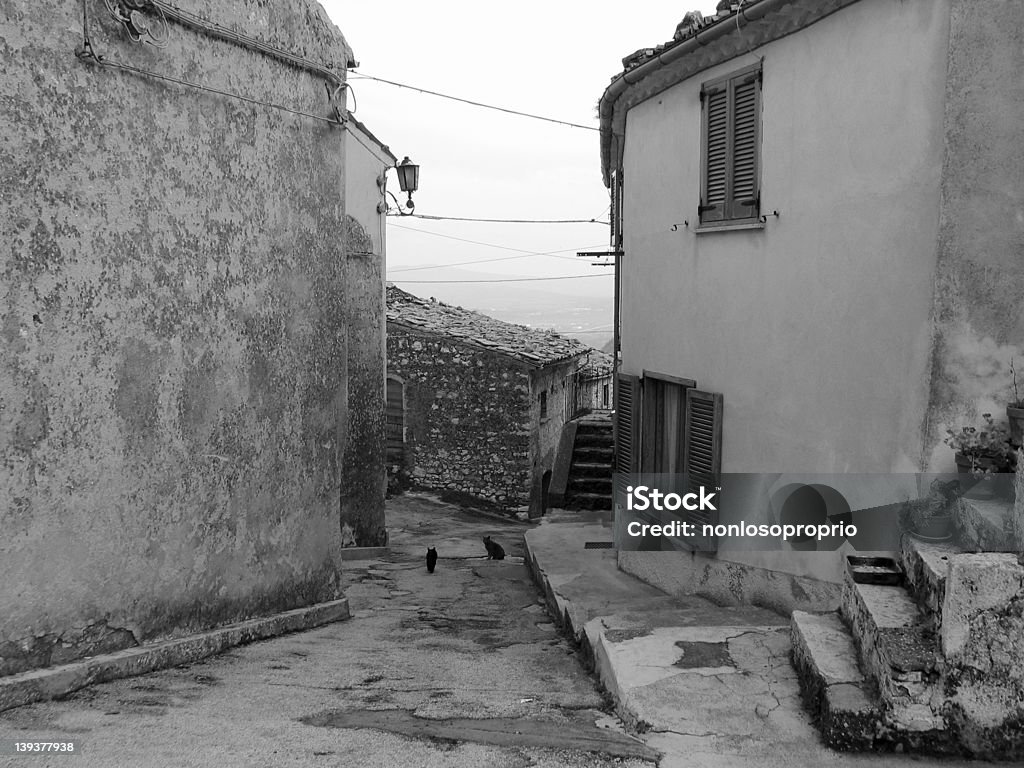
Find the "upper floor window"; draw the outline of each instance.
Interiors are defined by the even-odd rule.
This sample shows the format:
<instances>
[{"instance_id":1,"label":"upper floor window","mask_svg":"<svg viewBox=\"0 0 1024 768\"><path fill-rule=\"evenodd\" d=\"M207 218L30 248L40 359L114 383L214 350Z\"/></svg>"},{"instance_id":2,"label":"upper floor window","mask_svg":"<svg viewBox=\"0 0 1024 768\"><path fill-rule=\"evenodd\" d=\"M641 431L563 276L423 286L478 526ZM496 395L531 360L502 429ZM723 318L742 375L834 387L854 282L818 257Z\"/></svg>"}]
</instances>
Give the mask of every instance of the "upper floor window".
<instances>
[{"instance_id":1,"label":"upper floor window","mask_svg":"<svg viewBox=\"0 0 1024 768\"><path fill-rule=\"evenodd\" d=\"M705 83L701 90L702 122L701 197L698 212L701 225L756 223L760 214L761 62L731 74Z\"/></svg>"}]
</instances>

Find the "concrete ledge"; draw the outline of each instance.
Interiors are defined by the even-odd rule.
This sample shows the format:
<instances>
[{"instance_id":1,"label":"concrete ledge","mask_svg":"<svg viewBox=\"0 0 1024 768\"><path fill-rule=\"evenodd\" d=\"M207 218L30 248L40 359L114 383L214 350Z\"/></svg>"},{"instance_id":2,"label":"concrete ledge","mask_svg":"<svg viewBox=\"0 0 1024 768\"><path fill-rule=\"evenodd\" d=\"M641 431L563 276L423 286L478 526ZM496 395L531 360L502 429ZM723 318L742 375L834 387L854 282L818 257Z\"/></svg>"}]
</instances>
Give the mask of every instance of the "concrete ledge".
<instances>
[{"instance_id":1,"label":"concrete ledge","mask_svg":"<svg viewBox=\"0 0 1024 768\"><path fill-rule=\"evenodd\" d=\"M555 456L549 492L549 502L552 507L561 507L564 503L569 480L578 422L574 420L564 423L561 433Z\"/></svg>"},{"instance_id":2,"label":"concrete ledge","mask_svg":"<svg viewBox=\"0 0 1024 768\"><path fill-rule=\"evenodd\" d=\"M340 550L342 561L352 561L378 559L385 557L391 552L388 546L382 547L345 547Z\"/></svg>"},{"instance_id":3,"label":"concrete ledge","mask_svg":"<svg viewBox=\"0 0 1024 768\"><path fill-rule=\"evenodd\" d=\"M237 646L350 618L347 598L336 600L230 625L197 634L83 659L61 666L28 671L0 679L0 711L44 700L60 698L91 684L140 675L173 666L195 662Z\"/></svg>"}]
</instances>

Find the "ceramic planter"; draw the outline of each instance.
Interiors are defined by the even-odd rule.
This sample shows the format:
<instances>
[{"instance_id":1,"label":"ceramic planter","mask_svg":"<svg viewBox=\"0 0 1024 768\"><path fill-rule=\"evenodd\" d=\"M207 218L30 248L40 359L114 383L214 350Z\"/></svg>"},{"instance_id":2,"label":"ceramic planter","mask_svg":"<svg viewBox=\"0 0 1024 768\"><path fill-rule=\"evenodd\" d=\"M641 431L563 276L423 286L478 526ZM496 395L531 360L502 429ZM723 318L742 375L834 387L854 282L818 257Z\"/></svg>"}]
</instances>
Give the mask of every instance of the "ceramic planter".
<instances>
[{"instance_id":1,"label":"ceramic planter","mask_svg":"<svg viewBox=\"0 0 1024 768\"><path fill-rule=\"evenodd\" d=\"M1013 446L1019 448L1024 442L1024 408L1007 405L1006 411L1010 429L1010 440Z\"/></svg>"}]
</instances>

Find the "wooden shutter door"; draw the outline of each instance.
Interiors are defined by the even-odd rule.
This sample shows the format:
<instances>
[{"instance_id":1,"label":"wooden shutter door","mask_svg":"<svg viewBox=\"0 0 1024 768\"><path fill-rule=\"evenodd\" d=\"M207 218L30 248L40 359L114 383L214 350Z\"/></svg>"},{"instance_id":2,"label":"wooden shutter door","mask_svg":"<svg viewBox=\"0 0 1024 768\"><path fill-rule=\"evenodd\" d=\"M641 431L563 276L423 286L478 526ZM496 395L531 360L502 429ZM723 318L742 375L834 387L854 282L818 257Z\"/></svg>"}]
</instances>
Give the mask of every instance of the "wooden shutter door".
<instances>
[{"instance_id":1,"label":"wooden shutter door","mask_svg":"<svg viewBox=\"0 0 1024 768\"><path fill-rule=\"evenodd\" d=\"M640 403L640 380L637 376L619 373L615 377L615 463L614 472L619 473L635 473L639 471L638 461L639 449Z\"/></svg>"},{"instance_id":2,"label":"wooden shutter door","mask_svg":"<svg viewBox=\"0 0 1024 768\"><path fill-rule=\"evenodd\" d=\"M731 171L730 218L740 219L757 217L759 210L758 168L759 162L759 138L758 131L760 104L759 94L761 81L759 72L736 80L733 89L732 167Z\"/></svg>"},{"instance_id":3,"label":"wooden shutter door","mask_svg":"<svg viewBox=\"0 0 1024 768\"><path fill-rule=\"evenodd\" d=\"M700 486L712 488L719 487L721 471L721 446L723 399L721 394L688 389L686 395L687 428L684 449L684 457L687 476L687 491L697 492ZM697 525L698 535L703 524L715 524L718 516L709 510L684 511L684 519ZM716 537L703 537L697 536L694 543L700 542L701 549L717 549Z\"/></svg>"},{"instance_id":4,"label":"wooden shutter door","mask_svg":"<svg viewBox=\"0 0 1024 768\"><path fill-rule=\"evenodd\" d=\"M704 119L703 124L704 140L702 144L704 164L703 192L699 213L699 221L704 222L718 221L725 219L727 214L729 167L728 88L708 88L700 94L703 102Z\"/></svg>"}]
</instances>

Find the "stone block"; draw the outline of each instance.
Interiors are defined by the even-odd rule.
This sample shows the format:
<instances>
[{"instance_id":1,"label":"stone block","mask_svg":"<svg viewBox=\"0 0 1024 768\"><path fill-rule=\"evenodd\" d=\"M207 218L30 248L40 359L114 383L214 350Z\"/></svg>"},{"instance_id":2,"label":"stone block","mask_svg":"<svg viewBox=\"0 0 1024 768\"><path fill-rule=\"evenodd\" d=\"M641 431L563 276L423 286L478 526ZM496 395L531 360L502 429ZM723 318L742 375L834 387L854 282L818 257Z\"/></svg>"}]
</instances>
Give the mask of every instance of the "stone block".
<instances>
[{"instance_id":1,"label":"stone block","mask_svg":"<svg viewBox=\"0 0 1024 768\"><path fill-rule=\"evenodd\" d=\"M983 614L1004 608L1015 600L1024 600L1024 569L1013 554L998 553L959 554L951 558L946 586L941 635L943 653L947 660L954 661L961 660L971 639L972 626L981 626L979 619ZM1024 657L1024 636L1018 639L1018 658Z\"/></svg>"}]
</instances>

